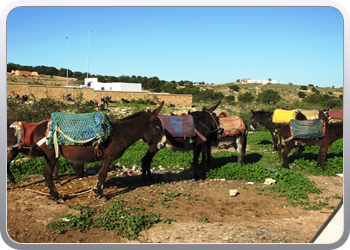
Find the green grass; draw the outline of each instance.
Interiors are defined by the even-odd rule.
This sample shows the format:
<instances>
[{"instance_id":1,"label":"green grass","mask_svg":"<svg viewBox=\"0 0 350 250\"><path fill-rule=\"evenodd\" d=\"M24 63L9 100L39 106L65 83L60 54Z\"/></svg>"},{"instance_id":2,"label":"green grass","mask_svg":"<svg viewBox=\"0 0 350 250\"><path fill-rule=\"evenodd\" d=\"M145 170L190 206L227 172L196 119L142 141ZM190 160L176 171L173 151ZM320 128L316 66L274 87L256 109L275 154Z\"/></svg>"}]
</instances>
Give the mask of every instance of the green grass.
<instances>
[{"instance_id":1,"label":"green grass","mask_svg":"<svg viewBox=\"0 0 350 250\"><path fill-rule=\"evenodd\" d=\"M222 150L212 154L212 170L207 173L207 178L222 178L236 180L243 180L263 183L266 178L272 178L277 180L277 183L268 189L277 193L277 196L286 197L291 204L304 206L309 203L308 194L313 193L318 193L321 191L305 176L312 175L334 176L337 173L343 173L343 139L338 140L332 144L328 151L326 163L325 162L326 172L316 165L319 147L315 146L306 146L303 154L298 156L290 155L288 160L291 170L283 169L279 161L278 153L272 153L271 134L266 131L248 134L248 149L246 153L246 164L242 165L237 164L237 154L228 151ZM182 152L171 151L167 149L161 149L155 156L152 161L151 168L157 169L161 165L165 168L165 172L184 171L188 171L188 178L192 178L192 174L190 169L193 156L192 151ZM115 160L112 165L118 162L130 169L134 164L141 166L142 157L147 153L147 144L143 142L139 141L128 148L120 159ZM27 161L21 164L14 163L10 166L17 180L23 179L27 174L42 174L44 163L43 157L38 157L35 161ZM70 164L64 159L60 157L60 173L68 173L73 172ZM168 193L164 197L169 198L180 195L179 193ZM84 165L90 167L102 162L95 162ZM167 183L163 181L157 185L161 186ZM278 170L278 174L273 174L276 170ZM272 169L272 172L266 168ZM176 173L174 177L176 180Z\"/></svg>"}]
</instances>

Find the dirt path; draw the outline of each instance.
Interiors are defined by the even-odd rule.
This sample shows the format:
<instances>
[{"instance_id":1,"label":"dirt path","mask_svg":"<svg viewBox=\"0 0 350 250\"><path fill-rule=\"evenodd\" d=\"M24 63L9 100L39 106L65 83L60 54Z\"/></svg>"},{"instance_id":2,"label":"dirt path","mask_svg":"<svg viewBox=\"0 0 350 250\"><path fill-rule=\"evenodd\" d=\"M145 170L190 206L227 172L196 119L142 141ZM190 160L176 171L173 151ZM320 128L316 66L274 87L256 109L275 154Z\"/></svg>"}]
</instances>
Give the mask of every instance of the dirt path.
<instances>
[{"instance_id":1,"label":"dirt path","mask_svg":"<svg viewBox=\"0 0 350 250\"><path fill-rule=\"evenodd\" d=\"M248 185L245 181L223 180L209 180L192 182L184 179L161 185L146 185L139 181L140 176L111 178L107 181L104 191L109 201L124 199L128 204L145 208L147 213L154 212L164 218L170 218L174 220L171 224L159 223L153 225L149 230L141 232L139 237L133 242L115 235L113 231L103 231L99 229L91 229L86 232L79 232L71 229L62 234L55 234L52 229L46 229L46 224L59 219L65 213L80 213L70 208L79 204L99 208L107 208L106 200L94 198L90 192L77 196L71 197L64 202L58 202L36 192L49 192L42 181L43 176L30 176L29 182L22 182L15 188L8 184L7 199L7 222L8 234L13 241L23 243L65 243L88 242L96 243L100 242L109 243L134 242L140 243L244 243L308 243L330 215L333 210L325 208L319 211L306 211L299 207L293 207L283 198L276 198L272 192L257 193L256 188L262 188L264 184ZM95 184L97 176L90 176L79 179L72 175L62 177L62 186L58 187L60 194L65 195L87 190ZM321 177L309 176L323 192L320 196L325 198L343 194L343 177ZM166 190L170 192L177 192L182 195L169 199L165 204L160 202L162 196L158 190ZM329 206L336 206L340 203L340 199L328 198ZM235 189L239 191L238 195L230 198L229 189ZM155 177L166 180L167 175Z\"/></svg>"}]
</instances>

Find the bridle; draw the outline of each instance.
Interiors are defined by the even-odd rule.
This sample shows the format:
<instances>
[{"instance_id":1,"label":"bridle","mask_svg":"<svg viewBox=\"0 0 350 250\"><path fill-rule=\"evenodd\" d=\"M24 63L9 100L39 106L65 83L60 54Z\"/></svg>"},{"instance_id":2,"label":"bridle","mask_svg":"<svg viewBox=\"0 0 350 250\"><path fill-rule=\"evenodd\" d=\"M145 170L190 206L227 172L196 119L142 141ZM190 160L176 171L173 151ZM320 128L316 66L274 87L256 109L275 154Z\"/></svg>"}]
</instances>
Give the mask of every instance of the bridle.
<instances>
[{"instance_id":1,"label":"bridle","mask_svg":"<svg viewBox=\"0 0 350 250\"><path fill-rule=\"evenodd\" d=\"M208 133L212 133L220 130L223 128L221 126L213 116L213 114L207 110L206 111L211 117L214 121L216 125L216 128L213 130L212 130L206 126L206 125L201 122L198 122L210 132Z\"/></svg>"}]
</instances>

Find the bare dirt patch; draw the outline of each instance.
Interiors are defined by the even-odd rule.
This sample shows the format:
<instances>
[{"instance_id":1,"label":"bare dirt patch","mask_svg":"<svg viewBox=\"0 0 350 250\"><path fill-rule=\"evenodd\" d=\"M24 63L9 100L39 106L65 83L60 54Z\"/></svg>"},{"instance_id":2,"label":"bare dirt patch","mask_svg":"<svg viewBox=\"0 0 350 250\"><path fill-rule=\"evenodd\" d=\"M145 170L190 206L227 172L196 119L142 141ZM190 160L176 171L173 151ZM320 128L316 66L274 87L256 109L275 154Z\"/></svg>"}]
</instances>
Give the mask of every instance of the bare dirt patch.
<instances>
[{"instance_id":1,"label":"bare dirt patch","mask_svg":"<svg viewBox=\"0 0 350 250\"><path fill-rule=\"evenodd\" d=\"M308 243L331 214L333 210L325 208L317 211L306 211L299 207L293 207L283 198L278 198L271 192L265 192L258 194L256 188L262 188L264 184L248 185L246 181L226 180L207 180L193 181L179 176L155 175L158 181L172 180L170 183L156 184L148 184L142 183L140 176L108 177L104 191L107 199L97 199L89 192L76 196L71 195L86 190L94 186L97 176L90 176L79 179L73 175L66 175L61 177L61 186L57 186L59 193L66 197L65 201L55 201L39 192L49 193L41 175L34 175L29 177L28 181L20 183L15 187L8 183L7 200L7 225L9 237L14 241L20 243L128 243L260 243ZM146 213L154 212L163 218L170 218L174 220L169 224L161 222L153 225L150 229L142 231L137 239L133 241L114 235L114 231L105 231L98 229L91 229L84 232L68 230L63 234L55 234L52 229L46 228L46 224L60 219L63 214L68 213L80 213L71 206L84 205L98 209L107 208L110 201L123 199L130 205L145 208ZM343 196L343 178L337 176L331 177L309 176L323 192L320 196L329 197L336 195ZM181 193L177 197L161 202L162 195L159 190ZM331 198L328 205L336 207L340 200ZM238 195L230 198L229 189L235 189L239 191Z\"/></svg>"}]
</instances>

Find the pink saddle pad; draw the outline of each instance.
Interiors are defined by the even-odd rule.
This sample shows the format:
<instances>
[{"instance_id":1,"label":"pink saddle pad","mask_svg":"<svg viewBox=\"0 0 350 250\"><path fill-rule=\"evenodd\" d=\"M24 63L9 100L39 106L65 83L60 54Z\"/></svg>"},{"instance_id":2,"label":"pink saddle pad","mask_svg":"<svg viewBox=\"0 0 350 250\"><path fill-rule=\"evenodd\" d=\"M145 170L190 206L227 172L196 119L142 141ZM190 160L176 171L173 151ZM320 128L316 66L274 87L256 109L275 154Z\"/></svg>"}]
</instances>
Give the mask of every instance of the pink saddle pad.
<instances>
[{"instance_id":1,"label":"pink saddle pad","mask_svg":"<svg viewBox=\"0 0 350 250\"><path fill-rule=\"evenodd\" d=\"M193 137L194 135L194 127L195 129L193 117L190 115L171 116L163 115L157 115L160 120L162 124L163 130L166 136L179 137Z\"/></svg>"}]
</instances>

